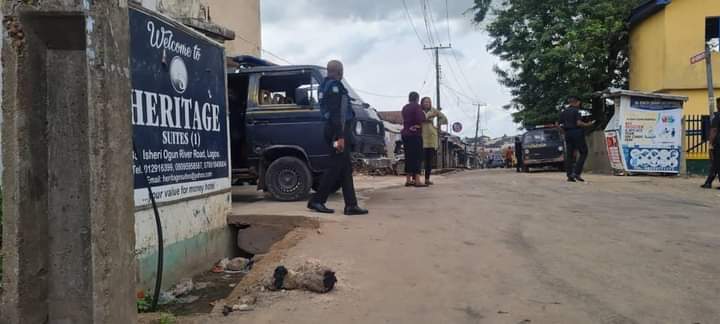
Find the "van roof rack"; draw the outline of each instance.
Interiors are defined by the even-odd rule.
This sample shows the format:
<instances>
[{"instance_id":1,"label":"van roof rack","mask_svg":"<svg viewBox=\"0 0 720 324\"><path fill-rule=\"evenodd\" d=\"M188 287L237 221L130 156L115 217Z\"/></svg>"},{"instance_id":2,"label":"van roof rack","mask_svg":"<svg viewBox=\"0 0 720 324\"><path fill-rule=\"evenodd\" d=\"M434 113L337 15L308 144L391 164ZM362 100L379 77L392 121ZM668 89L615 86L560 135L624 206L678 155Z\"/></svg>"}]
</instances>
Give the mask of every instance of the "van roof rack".
<instances>
[{"instance_id":1,"label":"van roof rack","mask_svg":"<svg viewBox=\"0 0 720 324\"><path fill-rule=\"evenodd\" d=\"M237 56L232 59L232 61L239 65L240 68L263 67L278 66L277 64L271 62L254 56L246 55Z\"/></svg>"}]
</instances>

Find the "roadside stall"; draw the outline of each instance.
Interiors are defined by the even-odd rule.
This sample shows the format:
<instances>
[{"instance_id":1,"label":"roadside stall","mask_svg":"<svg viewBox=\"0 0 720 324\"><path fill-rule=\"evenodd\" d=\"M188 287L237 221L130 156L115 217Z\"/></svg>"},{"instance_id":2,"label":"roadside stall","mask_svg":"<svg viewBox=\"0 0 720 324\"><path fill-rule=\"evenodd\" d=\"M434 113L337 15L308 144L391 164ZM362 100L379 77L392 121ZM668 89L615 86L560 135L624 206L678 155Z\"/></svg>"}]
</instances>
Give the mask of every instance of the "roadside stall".
<instances>
[{"instance_id":1,"label":"roadside stall","mask_svg":"<svg viewBox=\"0 0 720 324\"><path fill-rule=\"evenodd\" d=\"M611 90L603 96L613 101L615 109L614 115L605 130L606 145L611 166L616 174L662 174L679 175L683 156L683 138L682 129L683 107L688 98L683 96L622 90Z\"/></svg>"}]
</instances>

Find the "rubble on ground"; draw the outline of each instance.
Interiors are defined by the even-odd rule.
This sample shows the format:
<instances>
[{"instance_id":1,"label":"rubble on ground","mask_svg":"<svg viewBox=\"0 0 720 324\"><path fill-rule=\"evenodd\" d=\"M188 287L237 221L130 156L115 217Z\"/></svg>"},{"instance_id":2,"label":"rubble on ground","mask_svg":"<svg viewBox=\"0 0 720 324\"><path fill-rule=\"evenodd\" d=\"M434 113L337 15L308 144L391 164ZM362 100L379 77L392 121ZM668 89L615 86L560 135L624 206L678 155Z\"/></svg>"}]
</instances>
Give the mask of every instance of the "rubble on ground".
<instances>
[{"instance_id":1,"label":"rubble on ground","mask_svg":"<svg viewBox=\"0 0 720 324\"><path fill-rule=\"evenodd\" d=\"M295 269L289 269L282 265L276 267L272 274L269 274L264 281L264 287L272 291L285 290L295 290L300 289L318 293L327 293L333 289L337 281L335 273L333 270L316 262L311 261L307 261Z\"/></svg>"},{"instance_id":2,"label":"rubble on ground","mask_svg":"<svg viewBox=\"0 0 720 324\"><path fill-rule=\"evenodd\" d=\"M217 273L235 273L248 272L251 268L254 260L239 257L231 259L225 258L221 260L213 267L212 272Z\"/></svg>"}]
</instances>

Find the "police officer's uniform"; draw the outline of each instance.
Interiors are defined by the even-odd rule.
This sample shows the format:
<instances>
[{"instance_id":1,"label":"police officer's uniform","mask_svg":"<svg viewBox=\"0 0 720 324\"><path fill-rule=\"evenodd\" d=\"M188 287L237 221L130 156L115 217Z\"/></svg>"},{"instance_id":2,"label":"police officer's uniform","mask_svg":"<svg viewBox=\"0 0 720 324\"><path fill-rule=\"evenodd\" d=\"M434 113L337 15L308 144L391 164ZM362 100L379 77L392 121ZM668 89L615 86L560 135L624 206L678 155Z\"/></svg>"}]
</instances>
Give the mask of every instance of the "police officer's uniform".
<instances>
[{"instance_id":1,"label":"police officer's uniform","mask_svg":"<svg viewBox=\"0 0 720 324\"><path fill-rule=\"evenodd\" d=\"M326 121L325 128L325 135L326 141L332 151L330 165L323 175L319 189L309 203L325 204L330 194L336 190L338 182L342 184L342 188L346 211L350 208L357 208L358 204L355 192L352 173L351 150L352 144L351 123L355 116L351 106L349 94L341 81L326 78L320 86L319 92L321 112ZM341 138L345 139L345 147L342 153L337 151L333 144Z\"/></svg>"},{"instance_id":2,"label":"police officer's uniform","mask_svg":"<svg viewBox=\"0 0 720 324\"><path fill-rule=\"evenodd\" d=\"M711 152L712 153L711 160L711 167L710 172L706 181L703 187L706 188L711 188L714 181L715 181L716 177L720 176L720 112L715 112L712 117L711 124L711 128L714 128L718 130L717 136L714 140L714 145Z\"/></svg>"},{"instance_id":3,"label":"police officer's uniform","mask_svg":"<svg viewBox=\"0 0 720 324\"><path fill-rule=\"evenodd\" d=\"M560 122L565 134L566 148L566 168L567 176L569 181L582 180L581 176L588 154L588 148L585 137L585 133L578 123L582 118L578 108L576 107L569 107L560 114ZM576 163L575 161L575 151L579 151L579 157Z\"/></svg>"},{"instance_id":4,"label":"police officer's uniform","mask_svg":"<svg viewBox=\"0 0 720 324\"><path fill-rule=\"evenodd\" d=\"M516 166L516 168L517 172L522 172L524 168L523 151L522 141L520 137L515 138L515 156L517 161Z\"/></svg>"}]
</instances>

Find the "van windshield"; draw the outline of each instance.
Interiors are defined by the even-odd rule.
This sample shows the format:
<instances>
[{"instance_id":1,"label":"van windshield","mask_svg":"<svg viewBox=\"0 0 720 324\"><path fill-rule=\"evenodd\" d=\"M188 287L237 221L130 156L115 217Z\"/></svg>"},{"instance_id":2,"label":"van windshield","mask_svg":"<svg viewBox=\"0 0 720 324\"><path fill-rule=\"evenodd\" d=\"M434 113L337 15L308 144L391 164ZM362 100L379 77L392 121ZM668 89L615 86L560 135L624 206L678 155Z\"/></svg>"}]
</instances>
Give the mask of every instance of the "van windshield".
<instances>
[{"instance_id":1,"label":"van windshield","mask_svg":"<svg viewBox=\"0 0 720 324\"><path fill-rule=\"evenodd\" d=\"M542 130L534 130L527 132L523 138L523 144L540 144L556 142L561 142L561 137L559 131L556 129L546 129Z\"/></svg>"}]
</instances>

